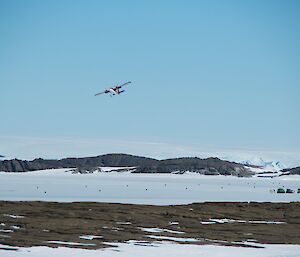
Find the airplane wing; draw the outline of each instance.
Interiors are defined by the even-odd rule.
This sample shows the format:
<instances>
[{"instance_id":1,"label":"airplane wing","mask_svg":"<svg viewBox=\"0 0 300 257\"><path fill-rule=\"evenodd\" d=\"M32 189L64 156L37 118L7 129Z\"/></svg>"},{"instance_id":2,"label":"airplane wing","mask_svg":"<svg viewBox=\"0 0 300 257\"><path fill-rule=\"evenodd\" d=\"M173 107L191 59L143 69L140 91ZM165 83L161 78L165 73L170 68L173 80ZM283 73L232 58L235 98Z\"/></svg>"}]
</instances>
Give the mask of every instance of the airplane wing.
<instances>
[{"instance_id":1,"label":"airplane wing","mask_svg":"<svg viewBox=\"0 0 300 257\"><path fill-rule=\"evenodd\" d=\"M104 91L96 94L93 96L96 96L110 92L107 90Z\"/></svg>"},{"instance_id":2,"label":"airplane wing","mask_svg":"<svg viewBox=\"0 0 300 257\"><path fill-rule=\"evenodd\" d=\"M121 85L116 87L116 89L118 89L122 88L122 87L127 85L131 83L131 81L129 81Z\"/></svg>"}]
</instances>

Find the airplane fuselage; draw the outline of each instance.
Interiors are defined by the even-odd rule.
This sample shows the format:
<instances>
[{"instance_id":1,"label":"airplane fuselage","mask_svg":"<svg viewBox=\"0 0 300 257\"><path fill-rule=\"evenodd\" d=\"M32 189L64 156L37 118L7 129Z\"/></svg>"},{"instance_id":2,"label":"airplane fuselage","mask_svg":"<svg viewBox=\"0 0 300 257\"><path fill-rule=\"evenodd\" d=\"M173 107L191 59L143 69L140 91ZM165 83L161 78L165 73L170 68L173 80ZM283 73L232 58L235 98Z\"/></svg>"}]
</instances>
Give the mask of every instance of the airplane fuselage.
<instances>
[{"instance_id":1,"label":"airplane fuselage","mask_svg":"<svg viewBox=\"0 0 300 257\"><path fill-rule=\"evenodd\" d=\"M118 87L114 88L112 88L108 89L109 93L111 93L111 95L118 95L124 92L126 90L120 90L120 88Z\"/></svg>"},{"instance_id":2,"label":"airplane fuselage","mask_svg":"<svg viewBox=\"0 0 300 257\"><path fill-rule=\"evenodd\" d=\"M95 96L101 95L102 94L109 94L111 96L118 95L126 91L122 89L122 88L128 84L129 84L132 82L130 81L127 82L121 85L118 85L114 87L109 88L102 92L95 94Z\"/></svg>"},{"instance_id":3,"label":"airplane fuselage","mask_svg":"<svg viewBox=\"0 0 300 257\"><path fill-rule=\"evenodd\" d=\"M115 95L118 94L118 90L113 90L115 89L111 88L109 90L111 94Z\"/></svg>"}]
</instances>

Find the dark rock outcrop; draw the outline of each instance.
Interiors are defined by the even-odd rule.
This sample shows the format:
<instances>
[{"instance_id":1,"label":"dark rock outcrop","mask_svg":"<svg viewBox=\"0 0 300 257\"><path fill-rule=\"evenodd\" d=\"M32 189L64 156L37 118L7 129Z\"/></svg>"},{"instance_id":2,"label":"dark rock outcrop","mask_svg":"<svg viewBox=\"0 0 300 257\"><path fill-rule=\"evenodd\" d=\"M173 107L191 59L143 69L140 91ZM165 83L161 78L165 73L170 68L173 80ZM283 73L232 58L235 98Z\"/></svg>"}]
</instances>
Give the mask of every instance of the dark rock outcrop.
<instances>
[{"instance_id":1,"label":"dark rock outcrop","mask_svg":"<svg viewBox=\"0 0 300 257\"><path fill-rule=\"evenodd\" d=\"M284 169L281 171L284 172L291 174L289 175L300 175L300 167L294 167L296 168Z\"/></svg>"},{"instance_id":2,"label":"dark rock outcrop","mask_svg":"<svg viewBox=\"0 0 300 257\"><path fill-rule=\"evenodd\" d=\"M107 166L112 167L136 167L135 173L170 173L172 172L183 173L187 171L208 175L223 175L246 176L250 176L253 174L241 164L221 160L217 158L212 158L202 159L194 157L188 157L171 159L161 160L124 154L107 154L94 157L76 158L66 158L59 160L52 160L36 159L32 161L25 161L16 159L0 161L0 171L9 172L22 172L38 170L61 168L76 168L82 171L89 171L97 169L99 167Z\"/></svg>"},{"instance_id":3,"label":"dark rock outcrop","mask_svg":"<svg viewBox=\"0 0 300 257\"><path fill-rule=\"evenodd\" d=\"M58 160L47 160L39 158L32 161L20 160L17 159L0 161L0 171L11 172L24 172L29 171L49 169L62 168L71 168L92 169L98 167L104 166L117 167L123 167L149 165L159 161L154 159L143 157L135 156L124 154L107 154L94 157L72 158L66 158Z\"/></svg>"},{"instance_id":4,"label":"dark rock outcrop","mask_svg":"<svg viewBox=\"0 0 300 257\"><path fill-rule=\"evenodd\" d=\"M135 172L142 173L150 173L148 172L157 173L168 173L175 172L182 173L186 171L198 173L206 175L225 175L246 176L250 176L253 174L248 170L241 164L221 160L217 158L212 158L202 159L194 157L195 158L190 157L180 158L162 160L150 166L139 166Z\"/></svg>"}]
</instances>

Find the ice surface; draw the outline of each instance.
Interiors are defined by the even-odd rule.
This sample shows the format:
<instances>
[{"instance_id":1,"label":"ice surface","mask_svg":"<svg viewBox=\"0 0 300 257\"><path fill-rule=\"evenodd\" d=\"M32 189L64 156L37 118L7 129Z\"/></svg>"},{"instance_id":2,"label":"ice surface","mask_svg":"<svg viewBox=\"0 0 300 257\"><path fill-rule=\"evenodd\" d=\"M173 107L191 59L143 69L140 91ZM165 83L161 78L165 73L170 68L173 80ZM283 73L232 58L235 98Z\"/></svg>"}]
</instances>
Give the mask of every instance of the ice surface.
<instances>
[{"instance_id":1,"label":"ice surface","mask_svg":"<svg viewBox=\"0 0 300 257\"><path fill-rule=\"evenodd\" d=\"M287 222L273 221L247 221L248 223L261 224L284 224Z\"/></svg>"},{"instance_id":2,"label":"ice surface","mask_svg":"<svg viewBox=\"0 0 300 257\"><path fill-rule=\"evenodd\" d=\"M223 219L208 219L212 222L221 224L228 223L232 223L236 221L234 220L225 218Z\"/></svg>"},{"instance_id":3,"label":"ice surface","mask_svg":"<svg viewBox=\"0 0 300 257\"><path fill-rule=\"evenodd\" d=\"M138 228L145 232L154 233L158 233L163 232L163 230L159 228Z\"/></svg>"},{"instance_id":4,"label":"ice surface","mask_svg":"<svg viewBox=\"0 0 300 257\"><path fill-rule=\"evenodd\" d=\"M61 256L84 257L131 257L135 256L152 257L160 256L164 257L169 256L176 257L180 257L184 256L189 257L197 257L201 256L210 257L226 257L230 256L249 257L299 257L300 247L299 245L282 245L278 244L274 245L264 245L252 243L252 246L264 247L262 248L253 248L205 245L176 244L169 242L147 244L143 243L139 244L135 240L127 243L111 243L111 245L118 246L118 248L113 248L94 250L89 250L73 248L60 247L56 248L44 247L19 248L11 247L4 245L0 245L0 252L1 257L46 257ZM11 248L11 250L1 250L1 249Z\"/></svg>"},{"instance_id":5,"label":"ice surface","mask_svg":"<svg viewBox=\"0 0 300 257\"><path fill-rule=\"evenodd\" d=\"M0 232L3 233L12 233L13 231L14 230L4 229L0 229Z\"/></svg>"},{"instance_id":6,"label":"ice surface","mask_svg":"<svg viewBox=\"0 0 300 257\"><path fill-rule=\"evenodd\" d=\"M47 241L46 243L54 244L63 245L78 246L95 246L95 244L91 244L83 243L74 242L58 241Z\"/></svg>"},{"instance_id":7,"label":"ice surface","mask_svg":"<svg viewBox=\"0 0 300 257\"><path fill-rule=\"evenodd\" d=\"M153 239L164 240L165 240L177 242L191 242L196 243L194 242L199 242L199 240L194 238L181 238L175 237L161 236L151 235L147 235L145 236Z\"/></svg>"},{"instance_id":8,"label":"ice surface","mask_svg":"<svg viewBox=\"0 0 300 257\"><path fill-rule=\"evenodd\" d=\"M285 165L279 161L266 161L261 158L253 158L249 160L241 160L237 162L247 165L252 165L259 166L267 170L272 171L278 171L283 169L286 168L286 165Z\"/></svg>"},{"instance_id":9,"label":"ice surface","mask_svg":"<svg viewBox=\"0 0 300 257\"><path fill-rule=\"evenodd\" d=\"M196 202L215 201L232 201L245 202L249 201L266 202L287 202L300 200L300 194L282 194L270 193L280 187L290 188L296 191L299 188L300 176L294 176L274 178L240 178L229 176L207 176L196 174L138 174L111 172L107 173L79 174L73 174L65 169L58 170L54 170L19 173L8 173L0 172L0 200L10 200L14 201L27 200L54 201L63 202L86 201L124 203L165 205L176 204L186 204ZM12 218L24 218L24 216L8 214Z\"/></svg>"},{"instance_id":10,"label":"ice surface","mask_svg":"<svg viewBox=\"0 0 300 257\"><path fill-rule=\"evenodd\" d=\"M171 230L167 229L153 228L138 228L141 229L143 231L151 233L162 233L164 232L176 234L183 234L186 232Z\"/></svg>"},{"instance_id":11,"label":"ice surface","mask_svg":"<svg viewBox=\"0 0 300 257\"><path fill-rule=\"evenodd\" d=\"M19 230L21 228L19 226L13 225L9 227L15 230Z\"/></svg>"},{"instance_id":12,"label":"ice surface","mask_svg":"<svg viewBox=\"0 0 300 257\"><path fill-rule=\"evenodd\" d=\"M261 220L253 221L237 220L225 218L221 219L216 219L212 218L208 220L210 221L201 221L200 223L205 225L216 224L234 223L244 223L261 224L284 224L287 222L275 221L265 221Z\"/></svg>"},{"instance_id":13,"label":"ice surface","mask_svg":"<svg viewBox=\"0 0 300 257\"><path fill-rule=\"evenodd\" d=\"M203 221L199 223L202 223L200 224L207 225L216 224L216 222L208 221Z\"/></svg>"},{"instance_id":14,"label":"ice surface","mask_svg":"<svg viewBox=\"0 0 300 257\"><path fill-rule=\"evenodd\" d=\"M123 222L119 221L115 223L117 224L124 225L129 225L133 223L129 222Z\"/></svg>"},{"instance_id":15,"label":"ice surface","mask_svg":"<svg viewBox=\"0 0 300 257\"><path fill-rule=\"evenodd\" d=\"M16 215L10 214L3 214L3 216L12 218L17 219L21 218L25 218L25 216Z\"/></svg>"},{"instance_id":16,"label":"ice surface","mask_svg":"<svg viewBox=\"0 0 300 257\"><path fill-rule=\"evenodd\" d=\"M78 237L81 239L87 240L91 240L99 238L104 238L102 236L94 235L83 235Z\"/></svg>"}]
</instances>

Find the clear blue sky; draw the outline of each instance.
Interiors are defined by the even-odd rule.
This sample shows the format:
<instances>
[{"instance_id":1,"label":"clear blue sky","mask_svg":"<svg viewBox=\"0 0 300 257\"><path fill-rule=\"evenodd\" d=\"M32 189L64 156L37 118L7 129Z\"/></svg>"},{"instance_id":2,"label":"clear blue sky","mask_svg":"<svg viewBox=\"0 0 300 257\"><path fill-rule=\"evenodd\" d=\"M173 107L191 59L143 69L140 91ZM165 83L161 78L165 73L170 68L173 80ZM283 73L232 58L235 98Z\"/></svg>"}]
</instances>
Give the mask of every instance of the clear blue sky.
<instances>
[{"instance_id":1,"label":"clear blue sky","mask_svg":"<svg viewBox=\"0 0 300 257\"><path fill-rule=\"evenodd\" d=\"M175 152L182 146L201 152L225 149L241 149L246 151L288 153L300 156L300 1L119 1L17 1L1 0L0 5L0 104L1 111L0 132L0 154L12 157L26 158L42 156L56 157L55 150L77 141L78 145L64 153L57 151L57 155L83 155L110 152L125 152L165 157L172 154L189 155L189 151ZM105 96L93 97L94 93L129 79L133 82L124 95L112 98ZM153 148L154 144L169 145L169 149ZM87 142L84 151L82 146L79 142ZM135 150L131 150L130 144L136 144ZM151 153L146 149L150 145L153 149ZM35 146L36 153L29 154ZM88 142L94 145L89 149Z\"/></svg>"}]
</instances>

